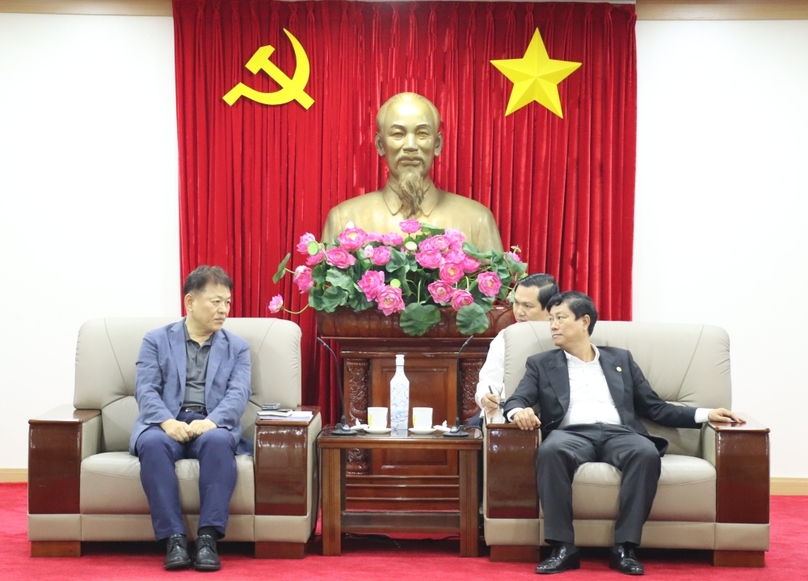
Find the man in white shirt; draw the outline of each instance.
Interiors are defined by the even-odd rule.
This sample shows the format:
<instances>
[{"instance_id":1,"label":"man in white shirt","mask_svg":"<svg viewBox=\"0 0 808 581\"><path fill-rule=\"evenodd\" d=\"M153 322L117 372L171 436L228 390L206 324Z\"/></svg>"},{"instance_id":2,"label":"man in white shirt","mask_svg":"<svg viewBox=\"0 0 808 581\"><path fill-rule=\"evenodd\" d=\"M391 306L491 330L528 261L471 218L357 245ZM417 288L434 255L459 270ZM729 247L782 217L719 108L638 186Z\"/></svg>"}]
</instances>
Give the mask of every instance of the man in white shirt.
<instances>
[{"instance_id":1,"label":"man in white shirt","mask_svg":"<svg viewBox=\"0 0 808 581\"><path fill-rule=\"evenodd\" d=\"M606 462L622 471L622 479L610 566L625 574L642 575L645 570L634 554L634 548L640 545L643 525L647 519L656 493L661 467L660 459L669 445L666 440L650 436L640 421L644 417L664 426L698 428L704 422L743 422L736 414L723 408L711 409L676 406L663 401L652 389L628 350L609 347L596 347L589 340L598 316L591 297L576 291L568 291L551 298L548 304L549 328L554 344L561 349L531 356L527 361L525 375L513 395L505 404L505 415L522 429L531 430L541 426L543 439L537 455L536 467L539 495L545 518L545 541L553 547L550 557L539 564L535 573L550 574L580 568L580 554L575 545L572 508L572 481L579 464L595 461ZM541 417L537 417L533 407L538 404Z\"/></svg>"},{"instance_id":2,"label":"man in white shirt","mask_svg":"<svg viewBox=\"0 0 808 581\"><path fill-rule=\"evenodd\" d=\"M475 398L477 405L482 409L479 420L480 425L485 417L488 423L505 423L500 407L504 386L504 370L505 350L503 330L491 341L486 359L479 373ZM519 281L513 292L513 315L517 323L528 321L548 321L549 314L545 308L551 298L558 293L558 287L553 276L549 274L538 273L529 275Z\"/></svg>"}]
</instances>

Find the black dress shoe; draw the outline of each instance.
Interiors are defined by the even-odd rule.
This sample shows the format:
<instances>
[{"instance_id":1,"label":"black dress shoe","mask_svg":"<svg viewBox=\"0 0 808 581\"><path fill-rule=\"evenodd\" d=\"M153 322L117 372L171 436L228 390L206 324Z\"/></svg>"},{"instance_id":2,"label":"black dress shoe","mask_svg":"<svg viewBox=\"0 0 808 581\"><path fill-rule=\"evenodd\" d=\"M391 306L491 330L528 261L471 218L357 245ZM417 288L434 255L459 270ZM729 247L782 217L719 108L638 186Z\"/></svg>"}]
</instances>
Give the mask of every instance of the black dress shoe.
<instances>
[{"instance_id":1,"label":"black dress shoe","mask_svg":"<svg viewBox=\"0 0 808 581\"><path fill-rule=\"evenodd\" d=\"M220 559L217 553L217 544L216 539L209 535L201 535L197 538L196 545L196 554L194 562L194 568L198 571L218 571L221 567Z\"/></svg>"},{"instance_id":2,"label":"black dress shoe","mask_svg":"<svg viewBox=\"0 0 808 581\"><path fill-rule=\"evenodd\" d=\"M572 553L564 546L557 546L552 549L551 555L537 566L535 572L538 574L552 574L580 568L580 551L576 550Z\"/></svg>"},{"instance_id":3,"label":"black dress shoe","mask_svg":"<svg viewBox=\"0 0 808 581\"><path fill-rule=\"evenodd\" d=\"M164 570L178 570L187 568L191 566L192 562L187 549L186 535L176 534L171 536L167 540L167 548L164 566Z\"/></svg>"},{"instance_id":4,"label":"black dress shoe","mask_svg":"<svg viewBox=\"0 0 808 581\"><path fill-rule=\"evenodd\" d=\"M610 560L609 564L610 568L615 569L622 573L629 575L644 575L644 566L637 560L632 547L628 547L622 544L619 544L612 548L610 554Z\"/></svg>"}]
</instances>

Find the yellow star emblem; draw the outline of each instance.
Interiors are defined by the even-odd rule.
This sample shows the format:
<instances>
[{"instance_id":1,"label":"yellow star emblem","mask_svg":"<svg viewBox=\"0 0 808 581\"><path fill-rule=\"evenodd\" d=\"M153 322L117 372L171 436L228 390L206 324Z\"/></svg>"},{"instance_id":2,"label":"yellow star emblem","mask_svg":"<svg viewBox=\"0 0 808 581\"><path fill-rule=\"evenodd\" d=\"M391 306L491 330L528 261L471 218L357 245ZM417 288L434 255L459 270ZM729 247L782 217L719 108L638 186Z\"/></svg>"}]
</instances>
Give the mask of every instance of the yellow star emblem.
<instances>
[{"instance_id":1,"label":"yellow star emblem","mask_svg":"<svg viewBox=\"0 0 808 581\"><path fill-rule=\"evenodd\" d=\"M537 28L523 57L519 59L493 60L489 61L509 79L513 82L513 87L505 115L507 116L532 102L536 101L563 119L562 109L558 92L558 84L582 65L578 62L564 61L550 59L538 28Z\"/></svg>"}]
</instances>

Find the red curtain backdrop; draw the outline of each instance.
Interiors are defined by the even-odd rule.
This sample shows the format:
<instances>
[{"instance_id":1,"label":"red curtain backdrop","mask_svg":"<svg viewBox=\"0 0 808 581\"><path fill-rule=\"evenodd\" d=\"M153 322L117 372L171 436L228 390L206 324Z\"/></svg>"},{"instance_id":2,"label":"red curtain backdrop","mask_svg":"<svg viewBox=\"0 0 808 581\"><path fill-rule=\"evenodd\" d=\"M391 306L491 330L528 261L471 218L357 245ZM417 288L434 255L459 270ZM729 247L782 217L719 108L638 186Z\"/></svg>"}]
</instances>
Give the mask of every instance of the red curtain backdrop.
<instances>
[{"instance_id":1,"label":"red curtain backdrop","mask_svg":"<svg viewBox=\"0 0 808 581\"><path fill-rule=\"evenodd\" d=\"M287 277L277 286L271 279L279 262L307 231L319 238L328 209L347 198L378 189L385 181L386 167L373 148L376 111L387 98L400 91L415 91L432 100L441 112L445 146L432 171L437 186L477 200L493 211L505 246L518 245L530 272L554 273L563 290L578 289L592 295L603 319L630 319L636 137L636 62L633 6L583 3L363 2L281 2L258 0L174 0L175 46L180 165L182 276L201 263L222 265L236 281L232 316L267 317L270 297L282 293L289 308L298 310L307 303ZM490 64L490 60L522 58L537 27L551 59L582 62L582 66L559 85L563 119L534 102L505 118L512 83ZM271 107L242 97L231 107L221 98L239 82L266 93L279 90L278 83L262 71L252 75L244 66L260 46L274 46L270 60L291 78L298 64L284 27L299 40L310 61L311 75L305 90L315 101L308 111L295 101ZM333 372L314 341L314 318L311 310L291 317L303 327L304 403L323 406L326 419L333 420L338 397L328 388Z\"/></svg>"}]
</instances>

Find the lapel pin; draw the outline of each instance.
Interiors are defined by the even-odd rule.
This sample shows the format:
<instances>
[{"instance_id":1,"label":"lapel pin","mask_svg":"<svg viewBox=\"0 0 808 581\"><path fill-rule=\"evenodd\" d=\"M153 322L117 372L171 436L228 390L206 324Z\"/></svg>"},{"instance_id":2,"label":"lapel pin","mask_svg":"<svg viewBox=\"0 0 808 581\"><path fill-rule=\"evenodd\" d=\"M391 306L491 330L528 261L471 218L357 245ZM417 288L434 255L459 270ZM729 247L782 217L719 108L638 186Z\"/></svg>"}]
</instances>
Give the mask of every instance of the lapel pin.
<instances>
[{"instance_id":1,"label":"lapel pin","mask_svg":"<svg viewBox=\"0 0 808 581\"><path fill-rule=\"evenodd\" d=\"M617 372L622 372L622 368L619 366L616 367Z\"/></svg>"}]
</instances>

